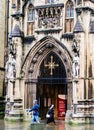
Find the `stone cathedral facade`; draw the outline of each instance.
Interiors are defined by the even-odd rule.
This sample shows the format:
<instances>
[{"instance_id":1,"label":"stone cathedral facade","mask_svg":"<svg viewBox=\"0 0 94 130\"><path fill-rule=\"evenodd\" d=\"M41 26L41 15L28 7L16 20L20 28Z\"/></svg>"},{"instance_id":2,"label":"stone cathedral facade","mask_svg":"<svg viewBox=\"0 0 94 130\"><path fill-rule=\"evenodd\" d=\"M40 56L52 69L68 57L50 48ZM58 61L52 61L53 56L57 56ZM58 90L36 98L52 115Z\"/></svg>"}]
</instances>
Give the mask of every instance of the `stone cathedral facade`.
<instances>
[{"instance_id":1,"label":"stone cathedral facade","mask_svg":"<svg viewBox=\"0 0 94 130\"><path fill-rule=\"evenodd\" d=\"M8 39L8 49L6 63L5 68L6 70L5 75L6 97L6 113L5 118L8 119L13 117L23 119L23 115L26 115L26 110L30 108L33 104L33 100L37 99L40 106L40 118L44 119L47 111L51 103L55 105L55 118L65 119L67 121L76 122L74 123L80 122L85 123L90 122L90 123L94 122L94 47L93 43L94 39L94 0L10 0L9 5L9 16L8 21L9 25L8 30Z\"/></svg>"}]
</instances>

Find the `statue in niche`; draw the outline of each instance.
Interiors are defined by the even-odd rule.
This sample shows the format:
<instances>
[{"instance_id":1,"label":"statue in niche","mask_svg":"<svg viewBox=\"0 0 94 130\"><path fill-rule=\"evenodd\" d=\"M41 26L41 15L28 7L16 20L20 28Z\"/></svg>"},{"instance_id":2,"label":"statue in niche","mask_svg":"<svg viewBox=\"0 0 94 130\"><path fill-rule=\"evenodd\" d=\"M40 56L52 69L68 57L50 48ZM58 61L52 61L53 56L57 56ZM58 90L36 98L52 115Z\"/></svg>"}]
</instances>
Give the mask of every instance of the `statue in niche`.
<instances>
[{"instance_id":1,"label":"statue in niche","mask_svg":"<svg viewBox=\"0 0 94 130\"><path fill-rule=\"evenodd\" d=\"M16 77L16 62L12 54L10 52L9 57L9 58L7 62L6 63L5 69L6 71L6 78L8 79L12 79Z\"/></svg>"},{"instance_id":2,"label":"statue in niche","mask_svg":"<svg viewBox=\"0 0 94 130\"><path fill-rule=\"evenodd\" d=\"M77 78L78 78L79 74L79 67L80 69L79 64L79 57L80 56L76 55L75 56L73 59L73 63L72 67L73 71L73 76Z\"/></svg>"},{"instance_id":3,"label":"statue in niche","mask_svg":"<svg viewBox=\"0 0 94 130\"><path fill-rule=\"evenodd\" d=\"M73 50L75 53L79 54L80 48L80 41L78 37L75 37L73 40L73 45L72 46Z\"/></svg>"}]
</instances>

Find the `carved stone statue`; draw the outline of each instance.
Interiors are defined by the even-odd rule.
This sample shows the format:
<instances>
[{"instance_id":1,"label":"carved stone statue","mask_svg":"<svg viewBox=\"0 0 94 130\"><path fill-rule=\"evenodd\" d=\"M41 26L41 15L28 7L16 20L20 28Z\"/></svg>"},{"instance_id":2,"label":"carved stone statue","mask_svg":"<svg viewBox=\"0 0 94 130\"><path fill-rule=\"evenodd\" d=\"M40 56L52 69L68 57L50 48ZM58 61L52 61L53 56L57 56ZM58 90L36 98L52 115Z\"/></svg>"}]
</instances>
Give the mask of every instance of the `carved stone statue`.
<instances>
[{"instance_id":1,"label":"carved stone statue","mask_svg":"<svg viewBox=\"0 0 94 130\"><path fill-rule=\"evenodd\" d=\"M72 47L74 52L79 54L80 48L80 42L79 38L75 37L73 40L73 44Z\"/></svg>"},{"instance_id":2,"label":"carved stone statue","mask_svg":"<svg viewBox=\"0 0 94 130\"><path fill-rule=\"evenodd\" d=\"M6 63L5 70L6 68L6 78L11 79L13 79L15 77L16 69L16 62L12 54L9 54L9 58L7 62Z\"/></svg>"},{"instance_id":3,"label":"carved stone statue","mask_svg":"<svg viewBox=\"0 0 94 130\"><path fill-rule=\"evenodd\" d=\"M73 67L72 65L73 71L73 76L77 78L79 75L79 56L77 54L73 59Z\"/></svg>"}]
</instances>

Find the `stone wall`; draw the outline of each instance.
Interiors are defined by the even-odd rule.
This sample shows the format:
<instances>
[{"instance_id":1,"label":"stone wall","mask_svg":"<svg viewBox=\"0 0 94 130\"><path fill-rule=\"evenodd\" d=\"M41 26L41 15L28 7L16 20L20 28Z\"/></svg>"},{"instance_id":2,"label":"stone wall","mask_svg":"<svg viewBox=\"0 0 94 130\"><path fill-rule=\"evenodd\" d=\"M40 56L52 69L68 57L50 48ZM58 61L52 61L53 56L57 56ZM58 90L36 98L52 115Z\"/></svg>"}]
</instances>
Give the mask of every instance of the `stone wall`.
<instances>
[{"instance_id":1,"label":"stone wall","mask_svg":"<svg viewBox=\"0 0 94 130\"><path fill-rule=\"evenodd\" d=\"M3 87L4 73L4 56L5 42L5 0L0 0L0 96L2 96L3 92Z\"/></svg>"}]
</instances>

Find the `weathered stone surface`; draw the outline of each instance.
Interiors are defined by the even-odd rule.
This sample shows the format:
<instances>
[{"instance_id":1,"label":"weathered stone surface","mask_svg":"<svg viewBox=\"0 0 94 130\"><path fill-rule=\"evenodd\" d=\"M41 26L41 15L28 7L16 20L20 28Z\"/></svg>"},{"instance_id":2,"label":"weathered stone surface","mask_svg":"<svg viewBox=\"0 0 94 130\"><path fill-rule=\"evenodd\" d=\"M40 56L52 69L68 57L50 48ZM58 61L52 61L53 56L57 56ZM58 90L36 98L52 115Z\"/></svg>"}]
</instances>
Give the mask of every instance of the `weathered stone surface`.
<instances>
[{"instance_id":1,"label":"weathered stone surface","mask_svg":"<svg viewBox=\"0 0 94 130\"><path fill-rule=\"evenodd\" d=\"M5 44L4 46L5 42L5 0L0 0L0 20L1 18L0 23L0 54L3 54L1 55L0 56L0 67L4 67L4 50Z\"/></svg>"},{"instance_id":2,"label":"weathered stone surface","mask_svg":"<svg viewBox=\"0 0 94 130\"><path fill-rule=\"evenodd\" d=\"M3 91L3 87L4 73L4 60L5 46L5 0L0 0L0 96L2 96Z\"/></svg>"}]
</instances>

